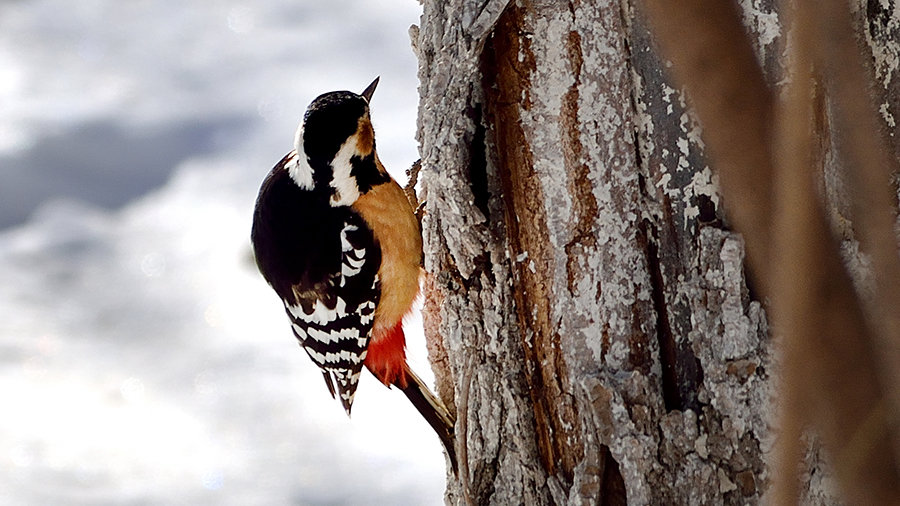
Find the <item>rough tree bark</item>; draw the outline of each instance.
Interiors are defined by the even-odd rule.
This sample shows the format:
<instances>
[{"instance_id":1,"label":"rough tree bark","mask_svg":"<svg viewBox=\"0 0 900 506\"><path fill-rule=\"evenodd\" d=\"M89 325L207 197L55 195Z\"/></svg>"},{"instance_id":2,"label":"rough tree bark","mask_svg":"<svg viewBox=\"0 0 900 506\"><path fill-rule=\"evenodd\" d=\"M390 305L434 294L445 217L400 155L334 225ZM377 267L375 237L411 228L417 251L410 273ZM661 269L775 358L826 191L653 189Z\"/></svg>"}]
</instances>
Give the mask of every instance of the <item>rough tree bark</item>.
<instances>
[{"instance_id":1,"label":"rough tree bark","mask_svg":"<svg viewBox=\"0 0 900 506\"><path fill-rule=\"evenodd\" d=\"M701 132L680 91L667 76L644 17L633 0L559 1L426 1L421 26L410 31L420 64L419 140L422 163L420 198L425 204L423 219L427 272L425 324L438 391L457 416L460 476L448 482L448 501L483 504L744 504L762 501L771 479L767 459L774 441L774 353L764 306L745 276L743 236L731 230L717 178L706 162ZM900 14L892 2L871 0L855 9L883 91L892 98L879 111L890 130L898 110ZM770 87L785 82L783 22L771 0L740 0L743 22ZM800 493L805 504L829 504L837 501L824 461L812 444L807 452ZM827 140L824 185L836 221L845 226L852 218L840 175L839 146ZM850 231L844 237L845 259L864 280L866 264Z\"/></svg>"}]
</instances>

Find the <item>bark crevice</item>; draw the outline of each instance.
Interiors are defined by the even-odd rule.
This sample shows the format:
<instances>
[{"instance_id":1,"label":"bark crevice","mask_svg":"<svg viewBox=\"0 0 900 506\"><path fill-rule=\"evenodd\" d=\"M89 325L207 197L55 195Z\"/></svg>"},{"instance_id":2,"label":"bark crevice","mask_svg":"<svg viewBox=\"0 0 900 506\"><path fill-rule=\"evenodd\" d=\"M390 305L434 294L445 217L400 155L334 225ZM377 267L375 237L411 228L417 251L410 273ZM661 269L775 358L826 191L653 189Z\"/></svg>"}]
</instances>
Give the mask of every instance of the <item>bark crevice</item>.
<instances>
[{"instance_id":1,"label":"bark crevice","mask_svg":"<svg viewBox=\"0 0 900 506\"><path fill-rule=\"evenodd\" d=\"M494 126L492 143L496 145L498 170L502 184L510 253L516 260L513 276L515 305L525 359L525 374L536 426L537 443L543 467L549 475L559 475L565 485L571 483L573 470L580 454L577 439L573 440L573 425L577 423L570 403L565 401L564 390L567 373L561 353L561 340L551 316L553 312L551 305L556 296L551 286L542 280L543 273L551 268L552 250L545 238L547 225L540 182L535 174L527 139L521 125L520 116L521 110L516 98L527 95L529 76L535 62L528 55L529 49L517 43L524 21L524 9L511 5L500 18L492 36L486 43L482 66L487 96L485 112Z\"/></svg>"}]
</instances>

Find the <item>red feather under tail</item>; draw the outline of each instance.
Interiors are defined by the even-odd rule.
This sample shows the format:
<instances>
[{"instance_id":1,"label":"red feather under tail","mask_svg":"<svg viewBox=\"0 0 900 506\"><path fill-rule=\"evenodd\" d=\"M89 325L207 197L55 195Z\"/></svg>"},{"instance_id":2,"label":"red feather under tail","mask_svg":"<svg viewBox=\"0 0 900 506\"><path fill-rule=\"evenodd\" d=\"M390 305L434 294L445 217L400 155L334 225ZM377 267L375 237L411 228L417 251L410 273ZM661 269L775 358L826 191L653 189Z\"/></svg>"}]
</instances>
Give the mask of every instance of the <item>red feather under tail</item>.
<instances>
[{"instance_id":1,"label":"red feather under tail","mask_svg":"<svg viewBox=\"0 0 900 506\"><path fill-rule=\"evenodd\" d=\"M365 364L372 374L388 387L394 384L401 388L405 388L406 380L403 370L406 364L405 345L405 336L402 326L402 322L398 322L394 327L371 338L368 345Z\"/></svg>"}]
</instances>

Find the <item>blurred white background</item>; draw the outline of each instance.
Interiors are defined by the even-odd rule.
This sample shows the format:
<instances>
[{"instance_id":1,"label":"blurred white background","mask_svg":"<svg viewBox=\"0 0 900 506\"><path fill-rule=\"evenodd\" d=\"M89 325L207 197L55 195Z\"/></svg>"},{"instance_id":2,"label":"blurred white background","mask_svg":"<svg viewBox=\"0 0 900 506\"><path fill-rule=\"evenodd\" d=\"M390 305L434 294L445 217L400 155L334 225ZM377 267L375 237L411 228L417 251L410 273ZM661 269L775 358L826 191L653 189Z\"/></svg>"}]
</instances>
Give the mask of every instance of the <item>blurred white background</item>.
<instances>
[{"instance_id":1,"label":"blurred white background","mask_svg":"<svg viewBox=\"0 0 900 506\"><path fill-rule=\"evenodd\" d=\"M380 157L398 178L415 159L416 64L407 33L422 9L415 0L295 2L255 1L19 0L0 4L0 444L0 504L299 504L442 504L445 462L437 438L400 392L388 390L364 374L351 421L328 393L320 374L294 340L278 299L260 277L250 259L249 232L253 202L264 175L291 148L293 133L307 104L321 92L342 89L360 91L377 75L382 76L372 106ZM409 337L412 368L431 381L420 332Z\"/></svg>"}]
</instances>

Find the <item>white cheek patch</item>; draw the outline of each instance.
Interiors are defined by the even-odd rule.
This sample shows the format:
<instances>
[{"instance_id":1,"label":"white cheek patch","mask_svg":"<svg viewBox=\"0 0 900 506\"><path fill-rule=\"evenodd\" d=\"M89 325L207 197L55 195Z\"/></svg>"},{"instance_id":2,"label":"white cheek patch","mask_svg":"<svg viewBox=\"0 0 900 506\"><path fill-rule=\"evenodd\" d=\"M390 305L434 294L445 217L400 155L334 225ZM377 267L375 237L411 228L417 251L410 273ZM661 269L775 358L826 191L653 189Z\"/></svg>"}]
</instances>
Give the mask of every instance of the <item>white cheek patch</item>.
<instances>
[{"instance_id":1,"label":"white cheek patch","mask_svg":"<svg viewBox=\"0 0 900 506\"><path fill-rule=\"evenodd\" d=\"M351 158L355 155L357 155L358 135L354 134L345 141L333 159L332 164L333 177L331 183L332 188L334 188L335 193L330 202L333 207L352 205L358 198L360 194L356 180L351 174L352 167Z\"/></svg>"},{"instance_id":2,"label":"white cheek patch","mask_svg":"<svg viewBox=\"0 0 900 506\"><path fill-rule=\"evenodd\" d=\"M312 190L314 186L313 177L313 170L309 164L303 148L303 125L301 124L296 133L294 143L295 148L293 160L288 166L288 171L289 175L300 188L306 190Z\"/></svg>"}]
</instances>

